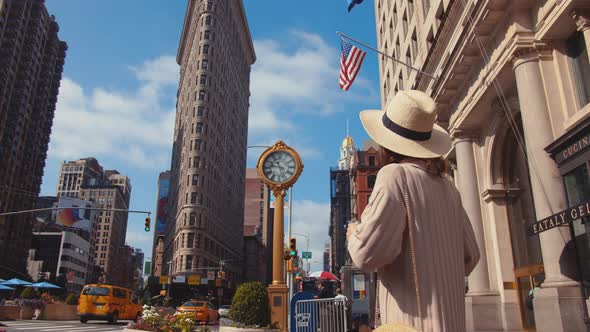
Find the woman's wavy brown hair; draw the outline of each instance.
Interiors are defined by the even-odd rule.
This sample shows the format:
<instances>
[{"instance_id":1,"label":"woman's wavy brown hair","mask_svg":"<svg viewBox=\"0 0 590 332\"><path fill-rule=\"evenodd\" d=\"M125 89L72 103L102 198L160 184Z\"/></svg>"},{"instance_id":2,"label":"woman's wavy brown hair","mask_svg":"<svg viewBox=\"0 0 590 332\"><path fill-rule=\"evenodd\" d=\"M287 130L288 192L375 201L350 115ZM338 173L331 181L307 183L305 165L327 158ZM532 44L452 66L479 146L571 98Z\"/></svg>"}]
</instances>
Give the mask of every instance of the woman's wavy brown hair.
<instances>
[{"instance_id":1,"label":"woman's wavy brown hair","mask_svg":"<svg viewBox=\"0 0 590 332\"><path fill-rule=\"evenodd\" d=\"M399 163L405 160L417 160L426 161L427 167L427 171L432 174L441 177L445 175L450 169L449 164L445 159L441 157L437 158L418 158L406 156L392 151L382 146L379 152L381 160L383 160L385 164L395 163Z\"/></svg>"}]
</instances>

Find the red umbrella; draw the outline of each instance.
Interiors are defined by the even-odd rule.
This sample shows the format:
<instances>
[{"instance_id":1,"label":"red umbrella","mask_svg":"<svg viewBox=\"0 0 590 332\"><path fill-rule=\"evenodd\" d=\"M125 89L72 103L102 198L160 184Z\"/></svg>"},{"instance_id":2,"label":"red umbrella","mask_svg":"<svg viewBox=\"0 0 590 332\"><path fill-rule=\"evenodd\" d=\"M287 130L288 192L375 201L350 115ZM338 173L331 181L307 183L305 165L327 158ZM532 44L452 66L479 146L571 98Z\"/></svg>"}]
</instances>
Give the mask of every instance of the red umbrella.
<instances>
[{"instance_id":1,"label":"red umbrella","mask_svg":"<svg viewBox=\"0 0 590 332\"><path fill-rule=\"evenodd\" d=\"M321 280L334 280L339 281L339 280L336 276L329 272L325 271L320 271L312 273L307 277L313 278L317 278Z\"/></svg>"}]
</instances>

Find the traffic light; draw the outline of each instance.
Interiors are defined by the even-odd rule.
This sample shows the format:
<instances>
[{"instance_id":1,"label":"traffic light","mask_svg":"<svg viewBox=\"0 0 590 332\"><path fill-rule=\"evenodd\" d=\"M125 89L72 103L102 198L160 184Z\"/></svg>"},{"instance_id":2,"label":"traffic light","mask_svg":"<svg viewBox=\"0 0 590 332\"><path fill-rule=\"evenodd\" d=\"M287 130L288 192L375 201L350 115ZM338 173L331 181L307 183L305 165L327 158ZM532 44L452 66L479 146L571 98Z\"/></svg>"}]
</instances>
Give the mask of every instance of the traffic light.
<instances>
[{"instance_id":1,"label":"traffic light","mask_svg":"<svg viewBox=\"0 0 590 332\"><path fill-rule=\"evenodd\" d=\"M287 261L291 260L292 258L292 257L289 252L288 250L284 252L284 260Z\"/></svg>"},{"instance_id":2,"label":"traffic light","mask_svg":"<svg viewBox=\"0 0 590 332\"><path fill-rule=\"evenodd\" d=\"M292 258L297 256L296 238L290 238L289 253L289 254Z\"/></svg>"},{"instance_id":3,"label":"traffic light","mask_svg":"<svg viewBox=\"0 0 590 332\"><path fill-rule=\"evenodd\" d=\"M149 233L150 229L151 220L149 216L145 219L145 228L144 228L147 233L148 231Z\"/></svg>"}]
</instances>

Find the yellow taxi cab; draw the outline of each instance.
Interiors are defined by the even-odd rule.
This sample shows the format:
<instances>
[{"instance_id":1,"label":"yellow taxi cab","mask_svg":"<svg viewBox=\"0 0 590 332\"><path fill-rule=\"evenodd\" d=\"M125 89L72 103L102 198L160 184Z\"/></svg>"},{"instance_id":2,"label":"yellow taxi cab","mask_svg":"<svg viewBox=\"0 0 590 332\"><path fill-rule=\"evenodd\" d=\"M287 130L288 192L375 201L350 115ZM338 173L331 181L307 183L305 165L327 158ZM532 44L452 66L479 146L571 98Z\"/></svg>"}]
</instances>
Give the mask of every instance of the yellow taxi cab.
<instances>
[{"instance_id":1,"label":"yellow taxi cab","mask_svg":"<svg viewBox=\"0 0 590 332\"><path fill-rule=\"evenodd\" d=\"M84 287L81 293L77 309L77 313L80 318L80 323L87 323L88 320L106 320L114 325L119 320L132 320L137 321L141 316L142 312L142 308L133 294L131 290L124 288L110 285L100 284L89 284Z\"/></svg>"},{"instance_id":2,"label":"yellow taxi cab","mask_svg":"<svg viewBox=\"0 0 590 332\"><path fill-rule=\"evenodd\" d=\"M218 320L218 312L214 306L210 302L204 301L195 300L191 300L186 302L176 310L181 313L187 313L194 314L195 320L206 323L213 322Z\"/></svg>"}]
</instances>

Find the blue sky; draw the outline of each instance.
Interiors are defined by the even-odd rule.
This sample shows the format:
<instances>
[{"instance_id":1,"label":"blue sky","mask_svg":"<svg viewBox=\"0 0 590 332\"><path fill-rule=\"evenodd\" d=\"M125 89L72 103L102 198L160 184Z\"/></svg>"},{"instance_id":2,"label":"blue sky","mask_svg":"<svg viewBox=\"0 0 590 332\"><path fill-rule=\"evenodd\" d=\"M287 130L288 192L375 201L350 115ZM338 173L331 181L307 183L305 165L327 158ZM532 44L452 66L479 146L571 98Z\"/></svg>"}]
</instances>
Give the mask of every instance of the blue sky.
<instances>
[{"instance_id":1,"label":"blue sky","mask_svg":"<svg viewBox=\"0 0 590 332\"><path fill-rule=\"evenodd\" d=\"M158 173L170 167L175 100L179 69L175 59L186 7L186 0L161 1L149 0L111 0L91 1L69 0L46 0L47 7L60 26L59 37L69 44L42 188L42 195L55 195L58 170L61 161L93 156L107 169L116 169L130 177L133 188L131 202L131 209L153 211L155 216ZM329 200L329 167L337 165L340 144L346 133L346 121L350 118L350 132L358 147L367 138L358 119L360 110L380 108L377 56L369 52L356 82L348 92L339 90L338 81L340 40L335 31L342 31L375 47L376 41L373 1L366 1L347 14L347 0L302 0L298 1L244 0L257 58L252 70L248 145L271 144L280 138L301 152L305 168L294 189L293 232L310 234L314 261L321 261L321 251L328 238ZM141 248L151 256L152 233L143 232L143 215L131 215L129 219L127 244ZM254 167L261 149L248 149L248 167ZM313 263L312 270L320 269L320 264ZM300 237L299 247L303 248L305 241Z\"/></svg>"}]
</instances>

